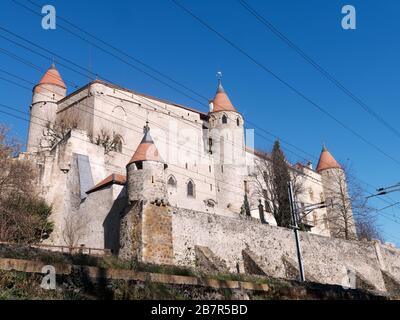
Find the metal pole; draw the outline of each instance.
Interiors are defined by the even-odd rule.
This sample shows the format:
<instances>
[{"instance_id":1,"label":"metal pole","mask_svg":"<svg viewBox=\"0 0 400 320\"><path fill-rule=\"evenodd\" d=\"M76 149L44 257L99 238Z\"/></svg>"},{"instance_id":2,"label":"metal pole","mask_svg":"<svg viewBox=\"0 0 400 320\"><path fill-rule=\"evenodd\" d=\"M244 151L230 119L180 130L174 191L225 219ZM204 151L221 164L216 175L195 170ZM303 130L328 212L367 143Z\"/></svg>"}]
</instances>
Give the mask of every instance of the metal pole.
<instances>
[{"instance_id":1,"label":"metal pole","mask_svg":"<svg viewBox=\"0 0 400 320\"><path fill-rule=\"evenodd\" d=\"M293 227L295 235L296 247L298 260L300 277L300 281L304 282L305 280L304 269L303 265L301 249L298 231L299 227L298 228L297 213L297 208L294 197L292 185L292 182L289 182L288 187L290 206L292 217Z\"/></svg>"}]
</instances>

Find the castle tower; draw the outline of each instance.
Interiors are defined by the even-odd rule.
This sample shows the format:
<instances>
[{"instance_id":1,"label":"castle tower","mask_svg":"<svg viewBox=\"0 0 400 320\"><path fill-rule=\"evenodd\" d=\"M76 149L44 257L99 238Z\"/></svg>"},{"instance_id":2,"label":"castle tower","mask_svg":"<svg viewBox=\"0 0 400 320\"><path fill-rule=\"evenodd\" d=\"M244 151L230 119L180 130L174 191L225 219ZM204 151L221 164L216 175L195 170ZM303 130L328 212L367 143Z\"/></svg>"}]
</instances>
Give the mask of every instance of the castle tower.
<instances>
[{"instance_id":1,"label":"castle tower","mask_svg":"<svg viewBox=\"0 0 400 320\"><path fill-rule=\"evenodd\" d=\"M30 120L27 145L27 152L35 152L39 151L40 145L43 135L44 130L49 122L54 122L55 120L57 108L57 102L64 98L66 95L66 86L54 64L49 68L46 72L38 84L33 88L32 103L30 109Z\"/></svg>"},{"instance_id":2,"label":"castle tower","mask_svg":"<svg viewBox=\"0 0 400 320\"><path fill-rule=\"evenodd\" d=\"M129 204L126 211L121 218L120 225L120 245L119 256L125 259L132 259L138 262L160 264L172 264L174 255L173 251L172 226L172 213L168 204L165 177L165 170L167 166L161 158L153 140L150 134L150 129L147 121L144 131L144 136L133 156L127 166L127 184Z\"/></svg>"},{"instance_id":3,"label":"castle tower","mask_svg":"<svg viewBox=\"0 0 400 320\"><path fill-rule=\"evenodd\" d=\"M127 181L129 201L131 202L138 201L147 201L166 204L166 193L165 170L167 166L161 158L154 142L150 134L150 129L147 121L144 130L144 135L131 160L127 165Z\"/></svg>"},{"instance_id":4,"label":"castle tower","mask_svg":"<svg viewBox=\"0 0 400 320\"><path fill-rule=\"evenodd\" d=\"M345 173L341 166L334 158L324 145L323 146L316 171L321 175L326 204L327 204L327 210L329 229L331 236L351 239L355 237L356 233L355 225L352 212L351 203L348 193L348 188Z\"/></svg>"},{"instance_id":5,"label":"castle tower","mask_svg":"<svg viewBox=\"0 0 400 320\"><path fill-rule=\"evenodd\" d=\"M216 94L210 104L209 123L210 127L209 136L209 143L214 162L214 167L217 189L217 202L219 208L226 209L232 212L240 212L240 207L242 206L245 192L245 184L244 180L245 172L245 153L244 130L244 121L242 115L235 109L221 83L221 79L219 79Z\"/></svg>"}]
</instances>

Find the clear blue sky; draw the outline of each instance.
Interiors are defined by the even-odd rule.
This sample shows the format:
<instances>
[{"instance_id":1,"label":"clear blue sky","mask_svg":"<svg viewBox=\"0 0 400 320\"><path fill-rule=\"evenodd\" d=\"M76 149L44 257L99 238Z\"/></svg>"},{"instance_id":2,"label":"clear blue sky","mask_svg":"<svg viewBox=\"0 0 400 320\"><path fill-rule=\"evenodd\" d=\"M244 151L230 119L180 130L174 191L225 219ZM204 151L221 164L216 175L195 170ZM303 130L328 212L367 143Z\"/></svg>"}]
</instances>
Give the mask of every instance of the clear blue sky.
<instances>
[{"instance_id":1,"label":"clear blue sky","mask_svg":"<svg viewBox=\"0 0 400 320\"><path fill-rule=\"evenodd\" d=\"M300 155L286 153L292 162L309 158L316 164L322 142L326 144L337 160L352 164L361 180L370 184L362 186L372 192L374 187L391 185L400 182L400 165L381 154L341 127L235 50L168 0L132 1L53 1L44 3L54 5L59 15L112 44L207 97L213 97L216 87L215 73L220 69L223 73L223 83L237 109L244 114L245 118L304 150L307 155L283 144ZM398 123L400 94L400 45L398 39L400 28L398 16L400 5L398 1L331 1L310 0L304 1L274 0L265 1L247 0L250 4L271 22L282 32L393 126L400 130ZM365 112L353 101L308 64L239 5L237 1L182 1L183 4L280 76L371 142L377 145L392 157L400 161L399 138ZM95 73L118 84L206 111L206 107L144 75L59 28L46 31L41 28L41 18L15 4L10 0L2 0L0 6L0 25L83 66L90 67ZM0 80L0 101L28 113L31 96L30 92ZM400 245L400 208L396 206L381 212L379 222L387 240ZM0 68L36 83L41 78L41 73L0 53ZM0 37L0 47L11 51L44 68L50 65L50 61L11 44ZM357 12L357 30L343 30L341 26L341 7L346 4L355 5ZM0 122L9 124L17 135L25 141L28 123L0 113ZM73 91L71 82L84 86L88 79L58 65L59 70L69 86L69 92ZM256 136L256 147L267 150L271 149L271 141ZM383 208L389 204L377 199L370 202L378 208ZM400 195L393 194L385 199L390 202L400 201ZM0 72L0 77L13 78ZM20 80L12 79L17 82L29 86ZM27 0L17 0L28 5Z\"/></svg>"}]
</instances>

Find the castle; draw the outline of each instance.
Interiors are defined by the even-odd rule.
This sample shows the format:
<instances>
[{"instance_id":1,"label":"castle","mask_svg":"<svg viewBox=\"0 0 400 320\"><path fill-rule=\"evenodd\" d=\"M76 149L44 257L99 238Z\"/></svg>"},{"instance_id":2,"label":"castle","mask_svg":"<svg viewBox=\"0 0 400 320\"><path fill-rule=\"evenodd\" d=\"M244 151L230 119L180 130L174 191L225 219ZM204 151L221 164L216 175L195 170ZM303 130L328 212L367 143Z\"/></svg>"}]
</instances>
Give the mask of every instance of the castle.
<instances>
[{"instance_id":1,"label":"castle","mask_svg":"<svg viewBox=\"0 0 400 320\"><path fill-rule=\"evenodd\" d=\"M53 64L33 90L27 150L24 156L33 160L39 171L39 185L41 193L53 208L54 230L48 242L55 245L82 246L100 249L107 249L125 259L133 259L147 263L203 267L215 271L245 272L293 278L293 270L297 269L292 230L276 227L263 166L268 167L271 160L268 154L256 150L252 145L252 133L245 130L245 119L234 106L219 80L215 96L210 102L210 111L206 113L181 105L126 89L98 79L67 95L67 87ZM385 284L382 274L377 279L374 271L384 269L379 261L371 266L372 256L376 257L377 245L355 241L345 241L337 238L339 226L336 222L341 214L334 205L327 205L302 218L307 232L301 232L307 277L329 283L339 283L348 270L356 269L357 276L366 283L373 283L375 288L385 290ZM290 165L291 176L302 185L295 196L300 207L306 204L324 202L329 204L339 187L348 199L345 172L324 146L315 170L311 163ZM356 232L350 209L348 232L354 236ZM242 212L245 194L250 208L250 215ZM394 259L387 253L386 272ZM393 249L380 247L380 257L386 256L384 251ZM396 279L400 269L393 269L390 274ZM327 260L336 262L328 266ZM341 182L336 184L337 176Z\"/></svg>"}]
</instances>

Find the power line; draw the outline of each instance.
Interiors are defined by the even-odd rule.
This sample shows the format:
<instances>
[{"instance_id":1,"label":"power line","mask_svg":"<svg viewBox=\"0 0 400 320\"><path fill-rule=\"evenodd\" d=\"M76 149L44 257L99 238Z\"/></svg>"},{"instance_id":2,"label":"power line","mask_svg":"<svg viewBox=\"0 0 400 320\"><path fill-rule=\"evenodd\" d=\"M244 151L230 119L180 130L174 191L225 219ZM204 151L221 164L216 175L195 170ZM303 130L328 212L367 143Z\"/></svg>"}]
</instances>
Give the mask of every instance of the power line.
<instances>
[{"instance_id":1,"label":"power line","mask_svg":"<svg viewBox=\"0 0 400 320\"><path fill-rule=\"evenodd\" d=\"M376 145L365 138L363 136L347 125L345 124L333 115L299 90L263 64L254 58L244 50L221 33L210 25L179 2L175 0L171 0L174 4L180 8L190 16L199 22L210 31L216 34L220 38L263 70L281 83L287 87L293 92L302 98L321 112L333 120L342 127L351 133L359 139L383 155L390 159L397 164L400 165L400 161L393 157Z\"/></svg>"},{"instance_id":2,"label":"power line","mask_svg":"<svg viewBox=\"0 0 400 320\"><path fill-rule=\"evenodd\" d=\"M114 53L106 50L97 44L83 37L58 23L57 27L58 27L75 36L81 39L81 40L90 44L96 48L108 54L124 63L137 71L142 73L156 81L176 91L190 99L194 101L203 104L198 99L194 98L188 94L183 91L172 86L167 82L155 76L149 72L139 67L120 57ZM13 2L31 12L36 15L41 17L40 13L37 12L28 7L21 3L15 0L12 0Z\"/></svg>"},{"instance_id":3,"label":"power line","mask_svg":"<svg viewBox=\"0 0 400 320\"><path fill-rule=\"evenodd\" d=\"M331 82L354 101L366 112L378 121L393 133L400 139L400 132L395 128L391 125L382 117L347 88L337 79L313 59L297 45L293 42L275 26L246 2L245 0L238 0L239 4L245 9L267 28L274 34L288 45L292 49L296 52L307 62L323 75L327 79Z\"/></svg>"},{"instance_id":4,"label":"power line","mask_svg":"<svg viewBox=\"0 0 400 320\"><path fill-rule=\"evenodd\" d=\"M251 122L248 119L246 122L252 125L253 127L258 129L273 137L274 139L278 139L283 142L289 145L299 151L310 156L314 159L318 160L318 158L311 154L299 148L293 144L262 128ZM104 40L102 40L90 33L75 25L64 18L60 19L69 24L73 26L82 32L89 35L94 38L109 46L109 47L116 48L115 46L107 44ZM63 29L72 34L76 36L80 39L86 42L91 43L87 40L73 32L64 27ZM40 16L38 13L16 1L13 0L14 2L23 7L31 12ZM138 59L118 49L119 52L123 52L124 55L130 58L135 61ZM271 140L263 136L256 132L255 134L260 137L270 142ZM295 154L304 160L309 160L302 156L287 149L291 153ZM358 179L359 181L368 186L374 188L374 187L367 183L362 181L363 180ZM40 7L32 1L26 0L33 4L37 7ZM207 99L204 95L197 93L197 95ZM121 60L118 56L112 55L114 57L124 62L126 61ZM6 32L10 33L18 37L18 36L6 29ZM25 39L24 40L37 47L38 46L34 44ZM167 77L177 83L179 83L170 77ZM72 63L70 60L63 59ZM52 53L54 57L57 54ZM43 50L49 50L41 48ZM87 70L86 70L88 72L92 72ZM72 64L76 65L75 63ZM155 70L154 68L151 69Z\"/></svg>"},{"instance_id":5,"label":"power line","mask_svg":"<svg viewBox=\"0 0 400 320\"><path fill-rule=\"evenodd\" d=\"M264 66L251 57L240 48L230 41L220 33L208 25L202 20L176 1L171 0L177 5L194 17L200 22L218 35L232 46L238 50L264 69L280 81L291 88L294 91L335 121L347 130L388 158L400 165L400 161L394 158L374 144L370 142L352 129L341 122L331 114L309 99L300 92L275 74ZM108 46L130 58L133 60L142 64L161 74L176 83L186 88L189 88L187 86L183 85L175 80L144 63L140 60L126 53L121 50L77 26L66 19L61 17L61 20ZM96 46L97 48L132 67L137 68L114 54L96 45L72 31L62 26L62 29L76 36L82 40ZM13 2L35 14L40 16L41 15L28 7L15 0L12 0ZM246 121L250 124L268 134L274 136L274 135L262 128L260 128L248 121ZM199 94L190 89L190 91L201 97L208 99L203 95ZM39 8L41 7L31 0L26 0L29 2ZM167 86L179 92L181 92L169 85ZM303 152L302 150L293 145L291 146ZM199 102L199 100L193 98L191 99ZM163 84L168 85L163 82Z\"/></svg>"}]
</instances>

